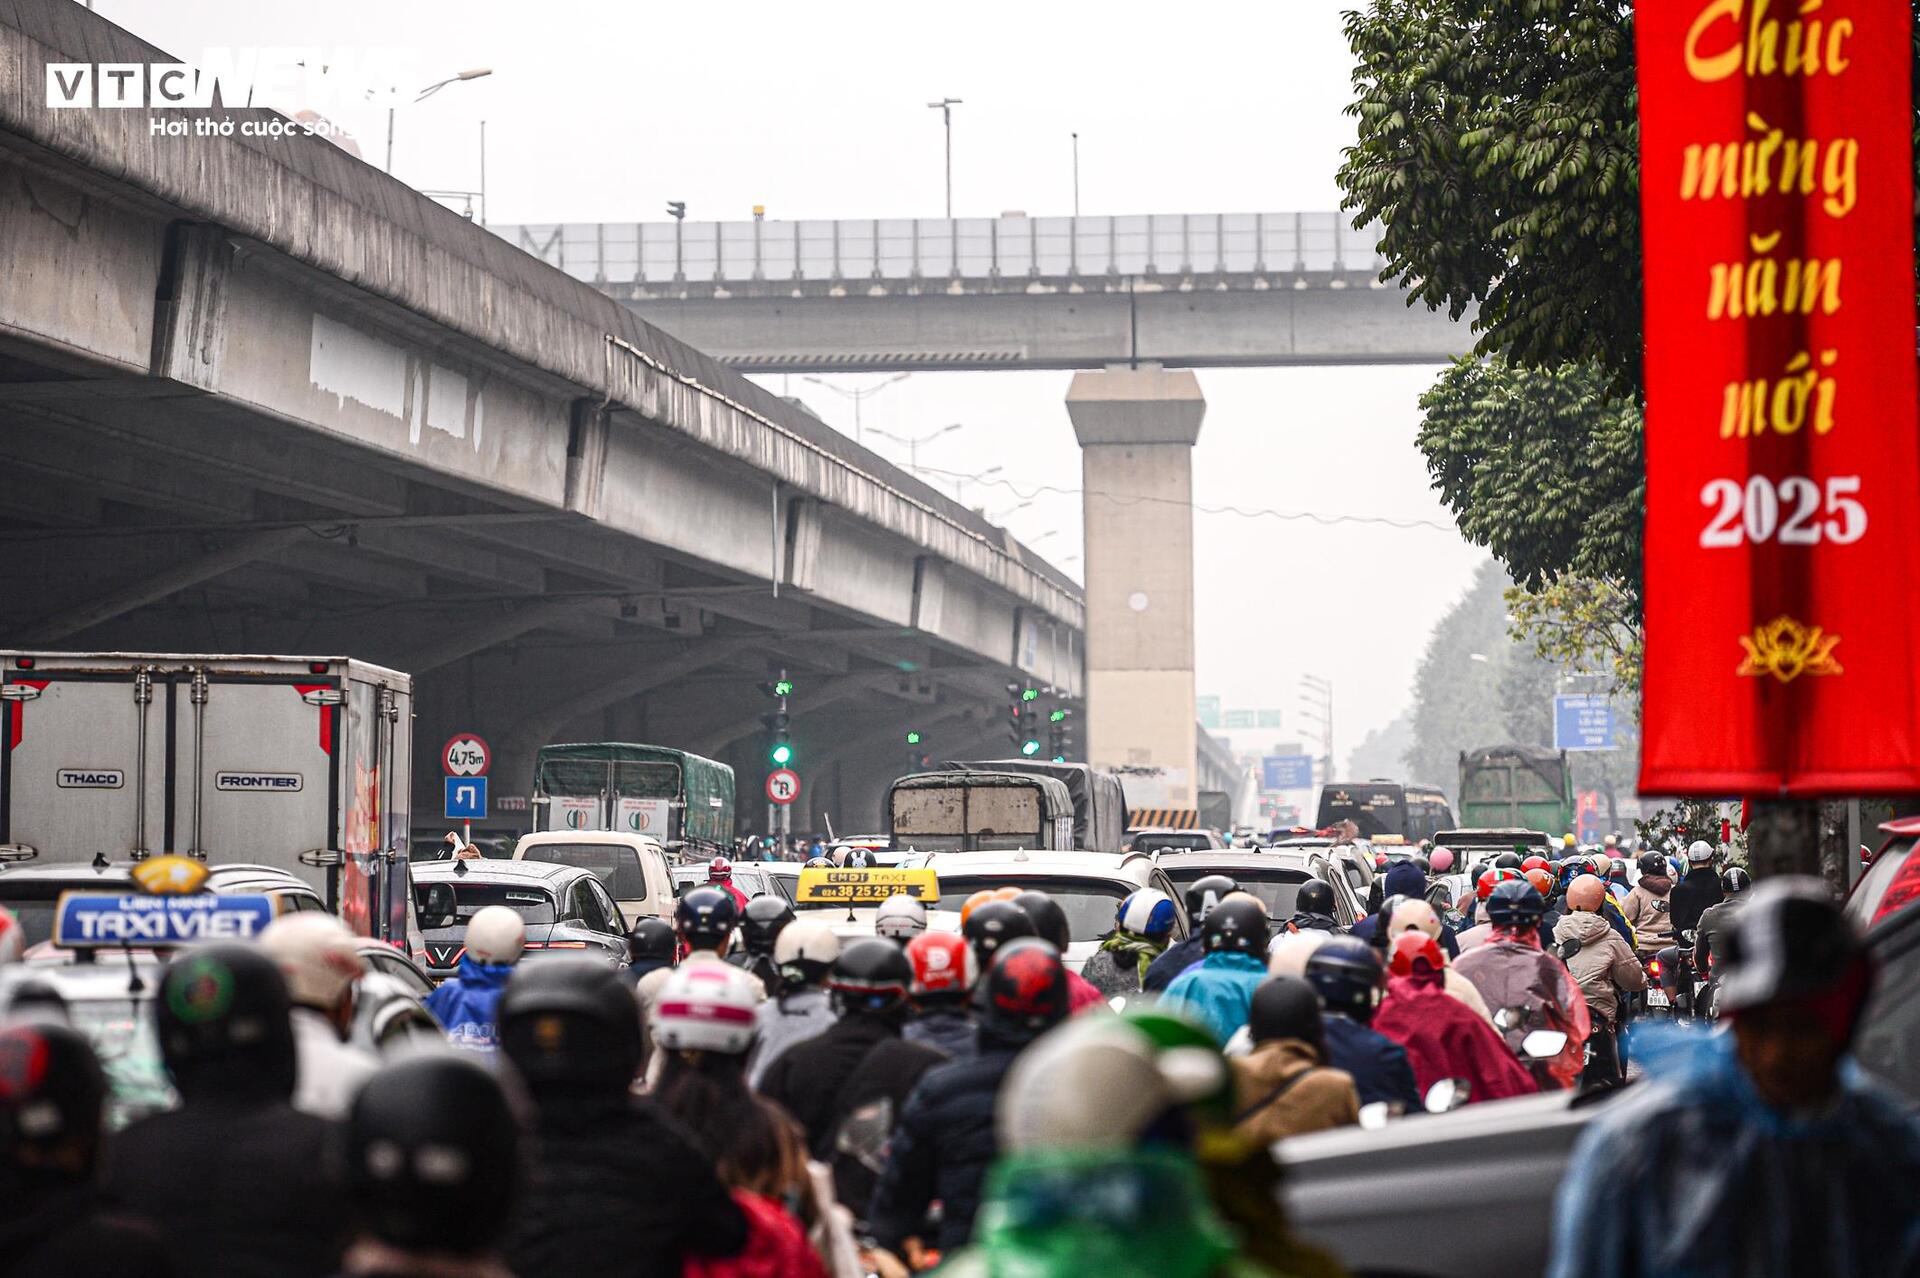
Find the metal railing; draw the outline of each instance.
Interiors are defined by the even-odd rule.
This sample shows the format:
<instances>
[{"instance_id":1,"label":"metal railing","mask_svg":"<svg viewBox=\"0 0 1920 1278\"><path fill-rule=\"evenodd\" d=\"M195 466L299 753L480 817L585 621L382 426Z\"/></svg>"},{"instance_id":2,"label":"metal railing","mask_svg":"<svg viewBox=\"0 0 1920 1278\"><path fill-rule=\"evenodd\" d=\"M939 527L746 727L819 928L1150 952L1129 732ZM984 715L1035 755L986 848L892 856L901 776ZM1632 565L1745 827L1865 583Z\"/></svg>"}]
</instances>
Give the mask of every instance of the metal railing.
<instances>
[{"instance_id":1,"label":"metal railing","mask_svg":"<svg viewBox=\"0 0 1920 1278\"><path fill-rule=\"evenodd\" d=\"M1381 267L1376 231L1357 232L1339 212L973 218L493 225L491 229L519 247L580 279L597 283L876 281L1377 274Z\"/></svg>"}]
</instances>

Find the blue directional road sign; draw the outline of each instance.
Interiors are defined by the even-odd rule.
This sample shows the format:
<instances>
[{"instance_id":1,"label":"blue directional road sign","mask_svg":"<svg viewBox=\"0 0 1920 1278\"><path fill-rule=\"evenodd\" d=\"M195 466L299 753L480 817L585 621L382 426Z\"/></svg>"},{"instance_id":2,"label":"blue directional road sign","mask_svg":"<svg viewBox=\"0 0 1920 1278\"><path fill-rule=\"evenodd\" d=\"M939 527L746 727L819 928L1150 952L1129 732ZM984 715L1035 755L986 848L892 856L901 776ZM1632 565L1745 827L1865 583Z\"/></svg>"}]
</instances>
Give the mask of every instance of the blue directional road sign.
<instances>
[{"instance_id":1,"label":"blue directional road sign","mask_svg":"<svg viewBox=\"0 0 1920 1278\"><path fill-rule=\"evenodd\" d=\"M1567 751L1602 751L1615 749L1615 726L1614 713L1609 699L1603 696L1577 695L1557 695L1554 699L1554 748Z\"/></svg>"},{"instance_id":2,"label":"blue directional road sign","mask_svg":"<svg viewBox=\"0 0 1920 1278\"><path fill-rule=\"evenodd\" d=\"M1262 789L1266 791L1280 791L1312 788L1313 782L1313 759L1311 755L1295 755L1262 756Z\"/></svg>"},{"instance_id":3,"label":"blue directional road sign","mask_svg":"<svg viewBox=\"0 0 1920 1278\"><path fill-rule=\"evenodd\" d=\"M484 776L447 776L443 778L445 787L444 818L451 820L483 820L487 818L488 796L488 778Z\"/></svg>"}]
</instances>

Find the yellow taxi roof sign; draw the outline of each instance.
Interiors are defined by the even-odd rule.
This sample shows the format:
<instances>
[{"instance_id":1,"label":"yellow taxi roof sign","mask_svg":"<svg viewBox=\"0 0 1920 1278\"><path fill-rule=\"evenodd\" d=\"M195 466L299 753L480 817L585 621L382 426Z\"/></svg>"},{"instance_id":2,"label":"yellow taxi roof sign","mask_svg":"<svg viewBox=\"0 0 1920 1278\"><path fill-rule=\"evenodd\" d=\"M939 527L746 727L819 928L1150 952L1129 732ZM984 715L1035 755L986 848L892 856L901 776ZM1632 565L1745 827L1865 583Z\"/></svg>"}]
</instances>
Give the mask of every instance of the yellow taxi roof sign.
<instances>
[{"instance_id":1,"label":"yellow taxi roof sign","mask_svg":"<svg viewBox=\"0 0 1920 1278\"><path fill-rule=\"evenodd\" d=\"M805 905L833 904L838 905L878 904L895 895L907 895L926 904L937 903L939 892L936 872L932 868L908 869L802 868L796 887L796 904Z\"/></svg>"},{"instance_id":2,"label":"yellow taxi roof sign","mask_svg":"<svg viewBox=\"0 0 1920 1278\"><path fill-rule=\"evenodd\" d=\"M141 890L152 895L191 895L199 892L209 875L209 868L199 860L183 856L169 854L145 859L132 866L129 873Z\"/></svg>"}]
</instances>

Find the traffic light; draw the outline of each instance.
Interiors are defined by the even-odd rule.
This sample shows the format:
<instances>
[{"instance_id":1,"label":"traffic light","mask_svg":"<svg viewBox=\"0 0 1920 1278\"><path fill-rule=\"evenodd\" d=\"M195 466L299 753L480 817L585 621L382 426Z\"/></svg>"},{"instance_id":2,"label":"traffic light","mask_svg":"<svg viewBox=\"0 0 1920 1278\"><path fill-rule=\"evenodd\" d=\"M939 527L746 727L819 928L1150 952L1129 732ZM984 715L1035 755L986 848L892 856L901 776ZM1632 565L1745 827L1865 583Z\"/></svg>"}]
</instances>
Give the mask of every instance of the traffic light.
<instances>
[{"instance_id":1,"label":"traffic light","mask_svg":"<svg viewBox=\"0 0 1920 1278\"><path fill-rule=\"evenodd\" d=\"M795 689L794 683L784 676L773 683L774 694L779 697L784 698L791 696Z\"/></svg>"},{"instance_id":2,"label":"traffic light","mask_svg":"<svg viewBox=\"0 0 1920 1278\"><path fill-rule=\"evenodd\" d=\"M1023 703L1035 701L1039 696L1039 690L1032 687L1026 687L1021 690L1020 695L1020 699Z\"/></svg>"},{"instance_id":3,"label":"traffic light","mask_svg":"<svg viewBox=\"0 0 1920 1278\"><path fill-rule=\"evenodd\" d=\"M916 745L920 744L922 737L918 731L910 730L906 734L906 741L908 745Z\"/></svg>"},{"instance_id":4,"label":"traffic light","mask_svg":"<svg viewBox=\"0 0 1920 1278\"><path fill-rule=\"evenodd\" d=\"M1016 748L1022 745L1026 737L1023 725L1025 698L1021 684L1011 682L1005 685L1008 696L1007 725L1011 742Z\"/></svg>"},{"instance_id":5,"label":"traffic light","mask_svg":"<svg viewBox=\"0 0 1920 1278\"><path fill-rule=\"evenodd\" d=\"M777 709L761 718L769 737L768 756L771 767L786 768L795 756L790 734L789 698L794 691L794 684L782 669L776 679L760 684L762 691L776 699Z\"/></svg>"},{"instance_id":6,"label":"traffic light","mask_svg":"<svg viewBox=\"0 0 1920 1278\"><path fill-rule=\"evenodd\" d=\"M1073 711L1063 708L1057 708L1049 713L1049 755L1055 763L1066 762L1072 746L1070 721Z\"/></svg>"}]
</instances>

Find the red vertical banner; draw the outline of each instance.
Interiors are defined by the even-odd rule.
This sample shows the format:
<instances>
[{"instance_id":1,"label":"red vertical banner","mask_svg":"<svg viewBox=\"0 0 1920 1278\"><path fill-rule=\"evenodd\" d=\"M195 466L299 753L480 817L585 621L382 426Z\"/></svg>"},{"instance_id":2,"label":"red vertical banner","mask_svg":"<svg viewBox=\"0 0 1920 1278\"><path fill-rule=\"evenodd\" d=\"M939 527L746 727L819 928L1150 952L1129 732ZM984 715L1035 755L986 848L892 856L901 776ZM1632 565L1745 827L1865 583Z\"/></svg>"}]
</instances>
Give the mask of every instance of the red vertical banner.
<instances>
[{"instance_id":1,"label":"red vertical banner","mask_svg":"<svg viewBox=\"0 0 1920 1278\"><path fill-rule=\"evenodd\" d=\"M1920 442L1917 438L1910 0L1637 0L1636 15L1645 282L1646 467L1644 701L1641 791L1654 794L1822 795L1920 790Z\"/></svg>"}]
</instances>

